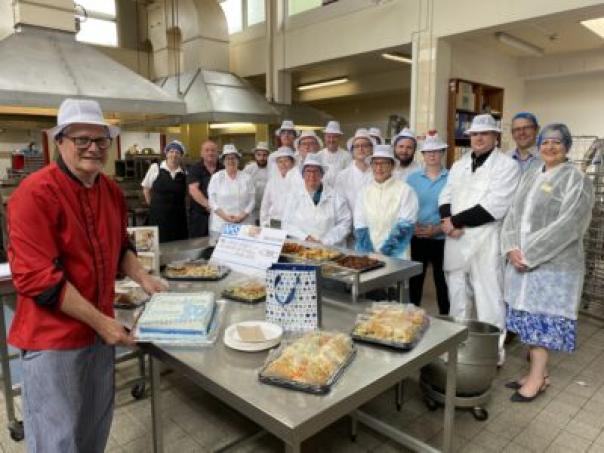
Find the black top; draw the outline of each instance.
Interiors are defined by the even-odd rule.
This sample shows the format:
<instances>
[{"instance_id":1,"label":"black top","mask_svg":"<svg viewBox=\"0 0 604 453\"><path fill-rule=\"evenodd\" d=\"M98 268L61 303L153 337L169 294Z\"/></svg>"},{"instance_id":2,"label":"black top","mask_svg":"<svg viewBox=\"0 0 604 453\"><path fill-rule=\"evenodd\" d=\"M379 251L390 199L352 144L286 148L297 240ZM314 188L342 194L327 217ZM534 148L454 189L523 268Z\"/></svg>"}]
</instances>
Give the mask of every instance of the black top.
<instances>
[{"instance_id":1,"label":"black top","mask_svg":"<svg viewBox=\"0 0 604 453\"><path fill-rule=\"evenodd\" d=\"M492 153L493 150L491 150L479 156L476 156L474 152L471 153L472 167L472 172L473 174L476 170L476 169L483 165L484 163Z\"/></svg>"},{"instance_id":2,"label":"black top","mask_svg":"<svg viewBox=\"0 0 604 453\"><path fill-rule=\"evenodd\" d=\"M206 198L208 197L207 189L211 178L214 173L210 173L203 163L203 160L192 165L188 168L187 185L197 183L199 189ZM190 199L190 211L199 213L208 214L205 208L195 201L196 200ZM215 173L224 168L218 161Z\"/></svg>"}]
</instances>

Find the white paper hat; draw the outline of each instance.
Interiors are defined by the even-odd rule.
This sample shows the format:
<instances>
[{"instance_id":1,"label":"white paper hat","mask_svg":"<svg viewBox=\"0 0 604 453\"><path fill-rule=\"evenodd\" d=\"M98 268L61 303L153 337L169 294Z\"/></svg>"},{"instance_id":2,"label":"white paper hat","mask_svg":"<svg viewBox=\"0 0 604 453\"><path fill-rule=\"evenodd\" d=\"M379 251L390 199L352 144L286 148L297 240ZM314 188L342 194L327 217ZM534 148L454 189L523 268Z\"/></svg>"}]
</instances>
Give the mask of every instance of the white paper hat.
<instances>
[{"instance_id":1,"label":"white paper hat","mask_svg":"<svg viewBox=\"0 0 604 453\"><path fill-rule=\"evenodd\" d=\"M270 151L270 150L267 142L258 142L254 148L251 150L254 152L258 150L263 150L271 152Z\"/></svg>"},{"instance_id":2,"label":"white paper hat","mask_svg":"<svg viewBox=\"0 0 604 453\"><path fill-rule=\"evenodd\" d=\"M328 166L324 164L320 156L316 154L308 154L302 166L301 171L303 172L306 167L309 166L317 166L321 168L323 172L323 174L325 174L328 168Z\"/></svg>"},{"instance_id":3,"label":"white paper hat","mask_svg":"<svg viewBox=\"0 0 604 453\"><path fill-rule=\"evenodd\" d=\"M280 158L283 157L289 157L293 160L295 159L294 155L294 151L291 148L287 147L279 147L277 151L272 154L271 153L271 158L275 161Z\"/></svg>"},{"instance_id":4,"label":"white paper hat","mask_svg":"<svg viewBox=\"0 0 604 453\"><path fill-rule=\"evenodd\" d=\"M370 155L370 161L376 158L386 158L390 159L394 162L397 162L396 161L392 147L389 145L377 145L374 147L374 151L372 155L371 157Z\"/></svg>"},{"instance_id":5,"label":"white paper hat","mask_svg":"<svg viewBox=\"0 0 604 453\"><path fill-rule=\"evenodd\" d=\"M295 128L294 123L292 120L283 120L280 128L276 130L276 135L280 135L282 131L291 131L295 133L297 136L297 132Z\"/></svg>"},{"instance_id":6,"label":"white paper hat","mask_svg":"<svg viewBox=\"0 0 604 453\"><path fill-rule=\"evenodd\" d=\"M373 127L369 128L369 134L376 137L382 138L382 134L380 129L376 127Z\"/></svg>"},{"instance_id":7,"label":"white paper hat","mask_svg":"<svg viewBox=\"0 0 604 453\"><path fill-rule=\"evenodd\" d=\"M298 146L300 141L305 138L312 138L316 140L318 144L319 149L323 148L323 143L321 139L316 134L314 130L307 130L302 132L298 138L294 141L294 145L297 149Z\"/></svg>"},{"instance_id":8,"label":"white paper hat","mask_svg":"<svg viewBox=\"0 0 604 453\"><path fill-rule=\"evenodd\" d=\"M49 137L54 140L58 134L62 132L67 127L74 124L85 124L103 126L108 128L110 138L115 138L120 132L119 128L110 124L105 121L100 105L97 101L86 99L79 99L67 98L60 105L57 116L57 126L48 130Z\"/></svg>"},{"instance_id":9,"label":"white paper hat","mask_svg":"<svg viewBox=\"0 0 604 453\"><path fill-rule=\"evenodd\" d=\"M441 140L437 134L432 135L428 135L423 143L421 148L421 152L441 150L443 151L448 148L448 144Z\"/></svg>"},{"instance_id":10,"label":"white paper hat","mask_svg":"<svg viewBox=\"0 0 604 453\"><path fill-rule=\"evenodd\" d=\"M233 154L237 156L239 158L241 158L241 154L238 151L234 144L224 144L221 156L222 161L227 155L231 155Z\"/></svg>"},{"instance_id":11,"label":"white paper hat","mask_svg":"<svg viewBox=\"0 0 604 453\"><path fill-rule=\"evenodd\" d=\"M474 117L471 124L471 127L464 132L466 134L491 131L499 133L502 131L497 125L496 120L489 114L481 114Z\"/></svg>"},{"instance_id":12,"label":"white paper hat","mask_svg":"<svg viewBox=\"0 0 604 453\"><path fill-rule=\"evenodd\" d=\"M354 143L355 140L359 138L364 138L369 140L373 146L373 147L377 146L374 138L370 135L368 130L364 128L359 128L361 129L357 129L353 137L349 138L347 142L347 148L351 153L352 151L352 147Z\"/></svg>"},{"instance_id":13,"label":"white paper hat","mask_svg":"<svg viewBox=\"0 0 604 453\"><path fill-rule=\"evenodd\" d=\"M324 130L324 133L338 134L341 135L344 133L341 130L340 123L337 121L329 121L326 126Z\"/></svg>"}]
</instances>

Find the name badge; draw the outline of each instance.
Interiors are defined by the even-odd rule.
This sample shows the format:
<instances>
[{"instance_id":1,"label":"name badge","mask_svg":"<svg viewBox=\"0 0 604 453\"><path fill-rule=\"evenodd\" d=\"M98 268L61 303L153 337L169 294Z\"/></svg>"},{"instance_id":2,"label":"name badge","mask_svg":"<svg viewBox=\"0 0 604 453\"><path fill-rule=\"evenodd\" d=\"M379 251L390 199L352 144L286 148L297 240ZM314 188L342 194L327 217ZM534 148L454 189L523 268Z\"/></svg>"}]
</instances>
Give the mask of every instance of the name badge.
<instances>
[{"instance_id":1,"label":"name badge","mask_svg":"<svg viewBox=\"0 0 604 453\"><path fill-rule=\"evenodd\" d=\"M546 182L541 185L541 189L542 191L547 193L551 193L553 189L553 186L550 184Z\"/></svg>"}]
</instances>

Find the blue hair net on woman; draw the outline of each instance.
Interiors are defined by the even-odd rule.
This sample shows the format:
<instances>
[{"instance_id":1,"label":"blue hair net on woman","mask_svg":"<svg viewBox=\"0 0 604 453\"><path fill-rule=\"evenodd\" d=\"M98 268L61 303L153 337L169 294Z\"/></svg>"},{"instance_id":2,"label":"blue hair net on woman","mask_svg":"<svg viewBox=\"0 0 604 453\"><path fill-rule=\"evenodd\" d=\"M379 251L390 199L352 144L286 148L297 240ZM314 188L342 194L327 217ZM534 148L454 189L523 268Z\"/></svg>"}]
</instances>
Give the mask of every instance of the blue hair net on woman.
<instances>
[{"instance_id":1,"label":"blue hair net on woman","mask_svg":"<svg viewBox=\"0 0 604 453\"><path fill-rule=\"evenodd\" d=\"M551 138L555 138L560 140L565 147L568 152L572 146L573 140L570 131L566 125L562 123L551 123L543 128L540 132L537 141L537 146L540 147L542 143L545 139Z\"/></svg>"}]
</instances>

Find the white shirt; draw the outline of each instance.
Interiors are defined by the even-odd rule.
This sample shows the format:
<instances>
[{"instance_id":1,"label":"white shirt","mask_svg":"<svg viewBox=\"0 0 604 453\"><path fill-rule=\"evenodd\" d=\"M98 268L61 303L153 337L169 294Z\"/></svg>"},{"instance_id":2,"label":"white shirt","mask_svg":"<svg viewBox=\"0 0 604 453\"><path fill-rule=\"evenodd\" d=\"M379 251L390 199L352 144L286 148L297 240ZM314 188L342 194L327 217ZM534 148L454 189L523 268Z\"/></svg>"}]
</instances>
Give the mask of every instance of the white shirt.
<instances>
[{"instance_id":1,"label":"white shirt","mask_svg":"<svg viewBox=\"0 0 604 453\"><path fill-rule=\"evenodd\" d=\"M256 219L259 213L264 192L268 181L269 173L268 168L268 164L263 168L258 167L257 162L253 162L246 165L242 172L249 174L251 178L255 188L255 203L254 212Z\"/></svg>"},{"instance_id":2,"label":"white shirt","mask_svg":"<svg viewBox=\"0 0 604 453\"><path fill-rule=\"evenodd\" d=\"M348 167L352 161L351 153L341 148L339 148L336 152L332 152L325 148L318 153L321 157L324 163L328 165L333 172L337 175L341 171Z\"/></svg>"},{"instance_id":3,"label":"white shirt","mask_svg":"<svg viewBox=\"0 0 604 453\"><path fill-rule=\"evenodd\" d=\"M249 216L241 223L248 224L253 223L253 219L250 215L254 209L255 201L255 189L250 176L242 171L238 171L234 179L230 178L224 169L212 174L208 187L208 197L211 210L210 223L210 230L216 233L220 233L225 221L216 214L217 209L222 209L226 214L233 215L238 215L245 212Z\"/></svg>"},{"instance_id":4,"label":"white shirt","mask_svg":"<svg viewBox=\"0 0 604 453\"><path fill-rule=\"evenodd\" d=\"M172 178L175 179L176 175L180 172L185 172L180 166L175 170L171 170L167 165L165 160L159 165L156 163L151 164L141 184L143 188L151 189L159 174L160 169L163 169L169 172Z\"/></svg>"},{"instance_id":5,"label":"white shirt","mask_svg":"<svg viewBox=\"0 0 604 453\"><path fill-rule=\"evenodd\" d=\"M340 195L344 197L351 212L354 212L354 209L359 192L364 186L373 180L371 168L368 166L365 171L361 171L353 161L348 167L340 172L339 173L336 178L335 189Z\"/></svg>"},{"instance_id":6,"label":"white shirt","mask_svg":"<svg viewBox=\"0 0 604 453\"><path fill-rule=\"evenodd\" d=\"M265 188L261 203L259 216L260 220L260 225L266 227L270 226L270 219L282 221L287 202L291 199L292 189L292 184L294 181L299 190L301 187L301 180L293 177L296 172L299 175L298 169L294 167L288 171L284 177L280 172L270 178Z\"/></svg>"},{"instance_id":7,"label":"white shirt","mask_svg":"<svg viewBox=\"0 0 604 453\"><path fill-rule=\"evenodd\" d=\"M346 204L345 200L330 187L323 185L323 191L319 203L315 205L308 191L303 187L292 192L292 197L288 200L282 225L282 229L286 230L289 236L302 240L306 239L310 235L327 245L343 246L345 239L351 230L352 218L351 213Z\"/></svg>"},{"instance_id":8,"label":"white shirt","mask_svg":"<svg viewBox=\"0 0 604 453\"><path fill-rule=\"evenodd\" d=\"M421 165L415 161L413 161L406 167L402 167L398 161L396 167L393 171L393 176L401 181L406 182L407 177L412 173L421 169Z\"/></svg>"}]
</instances>

